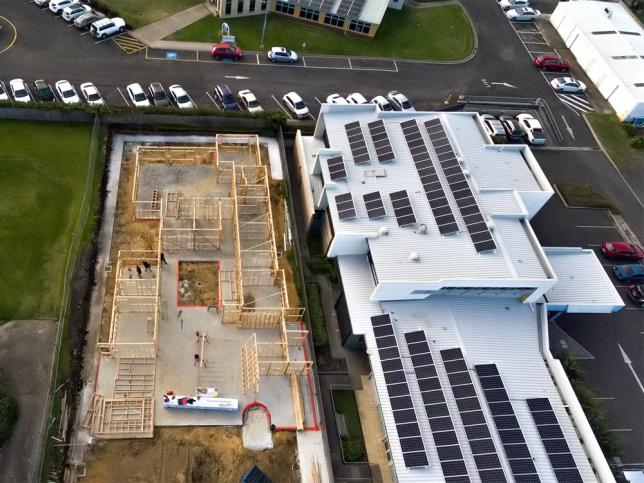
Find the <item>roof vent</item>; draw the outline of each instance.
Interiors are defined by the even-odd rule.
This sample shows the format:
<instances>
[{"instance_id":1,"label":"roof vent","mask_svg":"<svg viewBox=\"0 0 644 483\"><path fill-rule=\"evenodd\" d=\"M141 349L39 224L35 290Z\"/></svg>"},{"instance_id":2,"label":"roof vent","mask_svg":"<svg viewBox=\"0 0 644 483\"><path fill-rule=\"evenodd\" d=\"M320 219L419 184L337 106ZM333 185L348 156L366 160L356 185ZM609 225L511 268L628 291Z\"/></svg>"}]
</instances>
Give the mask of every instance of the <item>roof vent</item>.
<instances>
[{"instance_id":1,"label":"roof vent","mask_svg":"<svg viewBox=\"0 0 644 483\"><path fill-rule=\"evenodd\" d=\"M612 15L612 11L608 8L604 8L604 12L607 18L611 18Z\"/></svg>"},{"instance_id":2,"label":"roof vent","mask_svg":"<svg viewBox=\"0 0 644 483\"><path fill-rule=\"evenodd\" d=\"M415 233L420 234L427 234L427 228L426 224L420 224L415 231Z\"/></svg>"},{"instance_id":3,"label":"roof vent","mask_svg":"<svg viewBox=\"0 0 644 483\"><path fill-rule=\"evenodd\" d=\"M381 226L378 230L378 234L381 236L385 236L388 235L388 228L385 226Z\"/></svg>"},{"instance_id":4,"label":"roof vent","mask_svg":"<svg viewBox=\"0 0 644 483\"><path fill-rule=\"evenodd\" d=\"M409 260L412 261L419 263L420 262L420 258L417 252L411 252L409 256Z\"/></svg>"}]
</instances>

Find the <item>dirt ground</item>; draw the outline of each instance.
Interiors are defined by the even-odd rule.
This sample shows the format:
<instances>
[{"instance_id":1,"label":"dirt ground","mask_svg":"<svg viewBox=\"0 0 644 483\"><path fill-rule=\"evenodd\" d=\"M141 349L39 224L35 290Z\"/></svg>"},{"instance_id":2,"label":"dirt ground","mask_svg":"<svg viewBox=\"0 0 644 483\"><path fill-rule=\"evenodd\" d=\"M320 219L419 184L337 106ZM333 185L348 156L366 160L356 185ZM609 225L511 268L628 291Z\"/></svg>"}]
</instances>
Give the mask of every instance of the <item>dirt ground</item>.
<instances>
[{"instance_id":1,"label":"dirt ground","mask_svg":"<svg viewBox=\"0 0 644 483\"><path fill-rule=\"evenodd\" d=\"M292 432L278 432L273 434L275 448L261 452L243 449L240 429L223 427L202 427L177 429L163 428L157 429L155 438L147 440L115 440L99 444L92 454L87 457L87 475L81 481L96 483L128 482L209 483L238 483L245 472L256 465L275 482L294 483L300 481L298 464L296 435Z\"/></svg>"},{"instance_id":2,"label":"dirt ground","mask_svg":"<svg viewBox=\"0 0 644 483\"><path fill-rule=\"evenodd\" d=\"M219 267L218 262L192 262L180 261L179 266L179 283L180 287L187 282L187 287L184 287L183 295L179 289L178 296L179 304L183 306L207 306L219 304L219 282L218 273Z\"/></svg>"}]
</instances>

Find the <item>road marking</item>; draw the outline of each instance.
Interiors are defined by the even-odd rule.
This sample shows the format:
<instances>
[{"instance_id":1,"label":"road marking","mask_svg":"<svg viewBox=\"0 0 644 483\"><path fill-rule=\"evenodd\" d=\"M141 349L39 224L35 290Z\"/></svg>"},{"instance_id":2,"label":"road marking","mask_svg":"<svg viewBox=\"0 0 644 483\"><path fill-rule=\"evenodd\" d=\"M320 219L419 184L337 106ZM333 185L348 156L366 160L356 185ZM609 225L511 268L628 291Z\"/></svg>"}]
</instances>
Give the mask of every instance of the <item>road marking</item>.
<instances>
[{"instance_id":1,"label":"road marking","mask_svg":"<svg viewBox=\"0 0 644 483\"><path fill-rule=\"evenodd\" d=\"M130 105L127 99L122 92L118 86L117 88L116 88L119 93L125 102L128 107Z\"/></svg>"},{"instance_id":2,"label":"road marking","mask_svg":"<svg viewBox=\"0 0 644 483\"><path fill-rule=\"evenodd\" d=\"M352 66L352 64L350 58L347 58L349 66L350 69L354 68Z\"/></svg>"},{"instance_id":3,"label":"road marking","mask_svg":"<svg viewBox=\"0 0 644 483\"><path fill-rule=\"evenodd\" d=\"M271 95L272 99L275 101L282 111L286 113L286 114L289 118L293 119L292 115L289 112L289 111L285 109L283 105L276 99L274 95Z\"/></svg>"},{"instance_id":4,"label":"road marking","mask_svg":"<svg viewBox=\"0 0 644 483\"><path fill-rule=\"evenodd\" d=\"M592 399L599 400L614 400L617 398L613 397L596 397Z\"/></svg>"},{"instance_id":5,"label":"road marking","mask_svg":"<svg viewBox=\"0 0 644 483\"><path fill-rule=\"evenodd\" d=\"M490 82L491 85L499 85L507 87L516 89L517 87L506 82Z\"/></svg>"},{"instance_id":6,"label":"road marking","mask_svg":"<svg viewBox=\"0 0 644 483\"><path fill-rule=\"evenodd\" d=\"M600 247L603 245L599 244L587 244L588 247Z\"/></svg>"},{"instance_id":7,"label":"road marking","mask_svg":"<svg viewBox=\"0 0 644 483\"><path fill-rule=\"evenodd\" d=\"M640 389L644 394L644 386L640 380L636 372L632 366L632 361L621 346L619 343L618 346L625 364L628 366L640 388Z\"/></svg>"},{"instance_id":8,"label":"road marking","mask_svg":"<svg viewBox=\"0 0 644 483\"><path fill-rule=\"evenodd\" d=\"M256 61L258 62L256 62L259 66L260 62L259 59L259 55L257 52L256 57Z\"/></svg>"},{"instance_id":9,"label":"road marking","mask_svg":"<svg viewBox=\"0 0 644 483\"><path fill-rule=\"evenodd\" d=\"M644 307L627 307L624 309L629 310L644 310Z\"/></svg>"},{"instance_id":10,"label":"road marking","mask_svg":"<svg viewBox=\"0 0 644 483\"><path fill-rule=\"evenodd\" d=\"M96 45L113 40L123 35L126 35L126 32L122 32L122 33L104 38L94 42Z\"/></svg>"},{"instance_id":11,"label":"road marking","mask_svg":"<svg viewBox=\"0 0 644 483\"><path fill-rule=\"evenodd\" d=\"M630 428L624 428L622 429L610 429L607 431L614 432L629 432L633 430Z\"/></svg>"},{"instance_id":12,"label":"road marking","mask_svg":"<svg viewBox=\"0 0 644 483\"><path fill-rule=\"evenodd\" d=\"M249 77L241 76L235 75L237 76L223 76L226 78L238 80L248 80L251 78Z\"/></svg>"},{"instance_id":13,"label":"road marking","mask_svg":"<svg viewBox=\"0 0 644 483\"><path fill-rule=\"evenodd\" d=\"M592 106L589 101L585 98L577 95L571 94L563 94L559 93L561 94L557 94L562 100L567 101L581 108L582 110L591 111L593 110Z\"/></svg>"},{"instance_id":14,"label":"road marking","mask_svg":"<svg viewBox=\"0 0 644 483\"><path fill-rule=\"evenodd\" d=\"M213 103L217 108L217 109L221 110L219 106L208 91L206 91L206 94L208 97Z\"/></svg>"},{"instance_id":15,"label":"road marking","mask_svg":"<svg viewBox=\"0 0 644 483\"><path fill-rule=\"evenodd\" d=\"M305 68L306 66L306 62L305 57L302 57L303 65Z\"/></svg>"},{"instance_id":16,"label":"road marking","mask_svg":"<svg viewBox=\"0 0 644 483\"><path fill-rule=\"evenodd\" d=\"M531 150L535 150L538 151L542 150L549 151L547 150L564 151L601 151L601 148L597 147L580 147L550 146L530 146Z\"/></svg>"},{"instance_id":17,"label":"road marking","mask_svg":"<svg viewBox=\"0 0 644 483\"><path fill-rule=\"evenodd\" d=\"M87 35L91 33L89 30L86 31L80 34L82 36Z\"/></svg>"},{"instance_id":18,"label":"road marking","mask_svg":"<svg viewBox=\"0 0 644 483\"><path fill-rule=\"evenodd\" d=\"M561 94L557 94L557 96L562 103L576 114L579 115L580 112L585 113L595 111L592 107L581 102L576 98L572 98L572 100L570 96L565 96Z\"/></svg>"},{"instance_id":19,"label":"road marking","mask_svg":"<svg viewBox=\"0 0 644 483\"><path fill-rule=\"evenodd\" d=\"M523 41L521 38L521 41L525 44L530 44L545 45L549 45L545 42L541 42L527 41Z\"/></svg>"},{"instance_id":20,"label":"road marking","mask_svg":"<svg viewBox=\"0 0 644 483\"><path fill-rule=\"evenodd\" d=\"M14 44L16 40L17 36L17 30L14 24L5 17L4 16L0 16L0 20L1 19L5 21L10 25L13 30L13 37L11 41L8 46L3 49L0 53L1 54L5 52L11 48Z\"/></svg>"},{"instance_id":21,"label":"road marking","mask_svg":"<svg viewBox=\"0 0 644 483\"><path fill-rule=\"evenodd\" d=\"M575 227L578 228L593 228L612 229L616 229L618 228L614 225L579 225Z\"/></svg>"},{"instance_id":22,"label":"road marking","mask_svg":"<svg viewBox=\"0 0 644 483\"><path fill-rule=\"evenodd\" d=\"M565 119L564 115L561 115L561 117L565 125L566 129L573 140L575 139L573 130L572 129L568 124L566 119Z\"/></svg>"},{"instance_id":23,"label":"road marking","mask_svg":"<svg viewBox=\"0 0 644 483\"><path fill-rule=\"evenodd\" d=\"M321 105L324 104L316 97L313 98Z\"/></svg>"}]
</instances>

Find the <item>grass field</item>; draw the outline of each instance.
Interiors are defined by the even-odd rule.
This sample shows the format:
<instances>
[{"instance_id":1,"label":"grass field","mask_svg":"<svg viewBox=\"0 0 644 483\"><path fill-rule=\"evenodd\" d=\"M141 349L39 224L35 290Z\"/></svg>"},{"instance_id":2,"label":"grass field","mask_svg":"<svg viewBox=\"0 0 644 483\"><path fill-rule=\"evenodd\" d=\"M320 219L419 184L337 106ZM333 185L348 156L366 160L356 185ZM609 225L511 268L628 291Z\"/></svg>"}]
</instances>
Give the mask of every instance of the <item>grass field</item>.
<instances>
[{"instance_id":1,"label":"grass field","mask_svg":"<svg viewBox=\"0 0 644 483\"><path fill-rule=\"evenodd\" d=\"M363 460L364 456L364 442L357 403L353 390L331 390L333 403L336 412L344 415L348 433L348 438L343 438L342 441L344 457L346 461L358 462Z\"/></svg>"},{"instance_id":2,"label":"grass field","mask_svg":"<svg viewBox=\"0 0 644 483\"><path fill-rule=\"evenodd\" d=\"M620 168L633 167L639 166L644 167L644 152L636 149L630 146L631 139L622 128L619 120L616 115L612 114L589 113L585 115L602 144L615 164Z\"/></svg>"},{"instance_id":3,"label":"grass field","mask_svg":"<svg viewBox=\"0 0 644 483\"><path fill-rule=\"evenodd\" d=\"M75 125L18 121L0 121L0 164L2 171L0 178L0 275L0 320L35 318L52 318L58 313L65 265L73 229L85 188L92 125Z\"/></svg>"},{"instance_id":4,"label":"grass field","mask_svg":"<svg viewBox=\"0 0 644 483\"><path fill-rule=\"evenodd\" d=\"M462 7L458 5L449 5L424 8L406 7L401 11L388 10L374 40L345 35L341 32L320 26L293 20L278 14L270 13L264 42L265 46L284 45L300 53L390 57L421 60L452 61L464 59L473 51L474 45L473 29ZM252 51L259 50L263 20L263 16L227 19L232 34L236 36L237 44L244 49ZM209 42L218 41L222 19L208 16L169 36L167 40Z\"/></svg>"},{"instance_id":5,"label":"grass field","mask_svg":"<svg viewBox=\"0 0 644 483\"><path fill-rule=\"evenodd\" d=\"M204 2L197 0L95 0L91 5L100 11L103 6L122 17L131 28L138 28Z\"/></svg>"},{"instance_id":6,"label":"grass field","mask_svg":"<svg viewBox=\"0 0 644 483\"><path fill-rule=\"evenodd\" d=\"M558 183L556 186L568 205L575 207L604 208L615 214L619 214L619 212L613 203L601 194L594 190L592 186L585 184L563 183Z\"/></svg>"}]
</instances>

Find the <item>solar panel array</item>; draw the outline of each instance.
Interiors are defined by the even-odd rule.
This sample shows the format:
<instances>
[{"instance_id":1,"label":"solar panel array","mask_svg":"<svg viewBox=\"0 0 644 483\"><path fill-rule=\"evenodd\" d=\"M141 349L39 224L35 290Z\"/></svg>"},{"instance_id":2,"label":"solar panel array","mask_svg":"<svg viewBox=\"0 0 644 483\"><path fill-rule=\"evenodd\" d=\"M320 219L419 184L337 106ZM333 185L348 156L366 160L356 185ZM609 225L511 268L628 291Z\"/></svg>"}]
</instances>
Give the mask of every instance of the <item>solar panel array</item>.
<instances>
[{"instance_id":1,"label":"solar panel array","mask_svg":"<svg viewBox=\"0 0 644 483\"><path fill-rule=\"evenodd\" d=\"M386 211L384 205L380 192L378 191L369 193L363 195L363 197L367 211L368 216L370 220L374 219L379 218L386 215Z\"/></svg>"},{"instance_id":2,"label":"solar panel array","mask_svg":"<svg viewBox=\"0 0 644 483\"><path fill-rule=\"evenodd\" d=\"M346 167L342 156L336 156L331 158L327 159L327 163L329 171L330 178L332 181L336 181L344 179L347 177Z\"/></svg>"},{"instance_id":3,"label":"solar panel array","mask_svg":"<svg viewBox=\"0 0 644 483\"><path fill-rule=\"evenodd\" d=\"M424 331L405 332L406 342L427 415L444 476L446 482L466 482L470 481L462 453L441 385Z\"/></svg>"},{"instance_id":4,"label":"solar panel array","mask_svg":"<svg viewBox=\"0 0 644 483\"><path fill-rule=\"evenodd\" d=\"M482 483L503 483L507 481L488 426L463 355L460 348L454 348L440 351L443 362L470 446Z\"/></svg>"},{"instance_id":5,"label":"solar panel array","mask_svg":"<svg viewBox=\"0 0 644 483\"><path fill-rule=\"evenodd\" d=\"M496 245L489 229L484 219L477 202L455 154L450 141L440 119L436 118L425 122L425 126L444 173L476 250L479 253L496 249Z\"/></svg>"},{"instance_id":6,"label":"solar panel array","mask_svg":"<svg viewBox=\"0 0 644 483\"><path fill-rule=\"evenodd\" d=\"M526 401L557 479L558 483L582 483L583 481L562 431L550 402L548 398L534 398Z\"/></svg>"},{"instance_id":7,"label":"solar panel array","mask_svg":"<svg viewBox=\"0 0 644 483\"><path fill-rule=\"evenodd\" d=\"M487 364L483 365L476 365L475 369L503 445L504 450L516 483L539 483L540 479L533 461L532 456L522 434L521 429L497 368L496 364Z\"/></svg>"},{"instance_id":8,"label":"solar panel array","mask_svg":"<svg viewBox=\"0 0 644 483\"><path fill-rule=\"evenodd\" d=\"M376 150L376 154L379 161L384 163L385 162L393 161L395 158L394 152L385 126L383 120L378 120L368 123L368 126L373 143Z\"/></svg>"},{"instance_id":9,"label":"solar panel array","mask_svg":"<svg viewBox=\"0 0 644 483\"><path fill-rule=\"evenodd\" d=\"M297 2L300 6L317 10L321 10L326 12L330 12L335 2L334 0L300 0Z\"/></svg>"},{"instance_id":10,"label":"solar panel array","mask_svg":"<svg viewBox=\"0 0 644 483\"><path fill-rule=\"evenodd\" d=\"M398 226L407 226L416 222L416 218L408 195L406 190L403 190L395 192L389 194L393 207Z\"/></svg>"},{"instance_id":11,"label":"solar panel array","mask_svg":"<svg viewBox=\"0 0 644 483\"><path fill-rule=\"evenodd\" d=\"M390 316L386 314L371 317L371 320L389 397L406 468L408 467L428 466L428 461L415 410L412 401Z\"/></svg>"},{"instance_id":12,"label":"solar panel array","mask_svg":"<svg viewBox=\"0 0 644 483\"><path fill-rule=\"evenodd\" d=\"M345 17L349 17L355 19L359 17L364 5L366 0L343 0L339 6L337 11L337 15Z\"/></svg>"},{"instance_id":13,"label":"solar panel array","mask_svg":"<svg viewBox=\"0 0 644 483\"><path fill-rule=\"evenodd\" d=\"M345 125L345 129L350 146L350 148L354 162L357 165L368 163L370 161L370 157L364 136L360 123L356 121Z\"/></svg>"},{"instance_id":14,"label":"solar panel array","mask_svg":"<svg viewBox=\"0 0 644 483\"><path fill-rule=\"evenodd\" d=\"M414 119L400 123L404 135L418 173L435 220L441 234L458 233L459 229L452 211L438 176L437 171L429 154L428 150L417 123Z\"/></svg>"},{"instance_id":15,"label":"solar panel array","mask_svg":"<svg viewBox=\"0 0 644 483\"><path fill-rule=\"evenodd\" d=\"M351 193L343 193L345 194L336 195L335 198L336 206L340 220L348 220L356 218L356 212Z\"/></svg>"}]
</instances>

